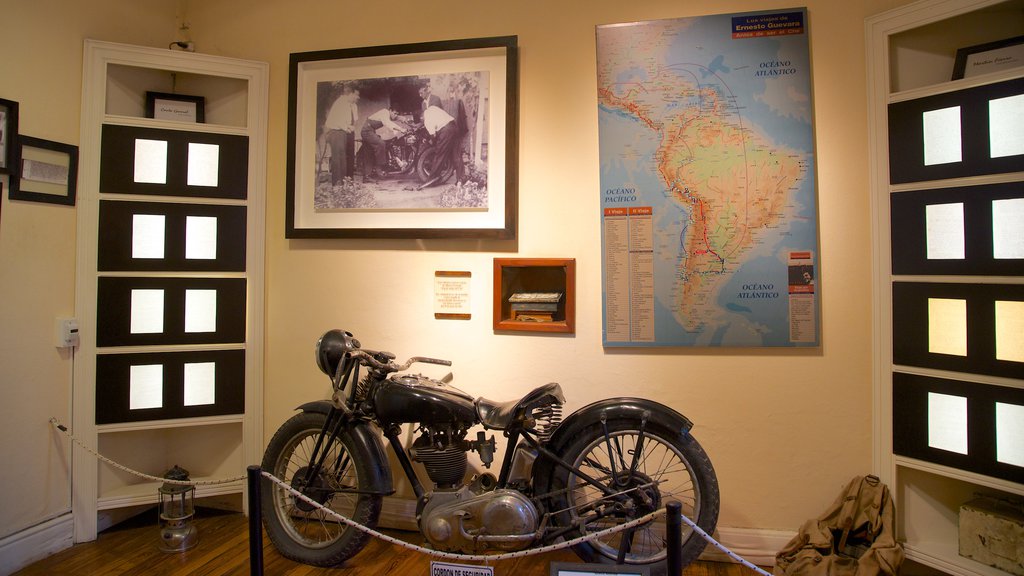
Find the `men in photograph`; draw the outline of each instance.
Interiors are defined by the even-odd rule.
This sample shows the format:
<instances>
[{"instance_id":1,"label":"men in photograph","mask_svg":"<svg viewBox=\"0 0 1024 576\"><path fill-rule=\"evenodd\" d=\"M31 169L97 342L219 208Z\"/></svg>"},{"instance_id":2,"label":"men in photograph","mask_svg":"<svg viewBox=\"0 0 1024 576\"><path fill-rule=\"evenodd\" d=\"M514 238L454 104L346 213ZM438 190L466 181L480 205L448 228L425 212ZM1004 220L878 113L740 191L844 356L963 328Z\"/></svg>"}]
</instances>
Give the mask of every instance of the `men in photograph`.
<instances>
[{"instance_id":1,"label":"men in photograph","mask_svg":"<svg viewBox=\"0 0 1024 576\"><path fill-rule=\"evenodd\" d=\"M442 107L441 99L436 95L432 94L432 90L429 83L424 85L419 89L419 93L421 100L421 111L425 112L430 106Z\"/></svg>"},{"instance_id":2,"label":"men in photograph","mask_svg":"<svg viewBox=\"0 0 1024 576\"><path fill-rule=\"evenodd\" d=\"M394 121L397 117L397 113L386 106L368 117L361 130L362 145L367 147L366 152L360 153L363 163L363 175L364 181L383 177L382 168L386 166L386 143L378 131L384 126L390 130L390 137L396 137L406 130Z\"/></svg>"},{"instance_id":3,"label":"men in photograph","mask_svg":"<svg viewBox=\"0 0 1024 576\"><path fill-rule=\"evenodd\" d=\"M456 125L460 138L466 134L468 127L466 110L462 99L459 92L458 82L453 81L449 83L447 94L441 101L441 107L450 115L455 119Z\"/></svg>"},{"instance_id":4,"label":"men in photograph","mask_svg":"<svg viewBox=\"0 0 1024 576\"><path fill-rule=\"evenodd\" d=\"M455 118L446 112L441 107L432 105L425 109L423 116L424 126L428 133L435 137L435 147L437 151L438 161L435 172L439 175L444 173L447 167L454 167L458 183L462 183L464 179L464 168L462 160L461 138ZM429 185L435 183L433 180L425 184Z\"/></svg>"},{"instance_id":5,"label":"men in photograph","mask_svg":"<svg viewBox=\"0 0 1024 576\"><path fill-rule=\"evenodd\" d=\"M358 116L357 103L360 93L350 85L346 83L342 88L341 93L329 110L323 126L323 130L331 153L330 162L331 181L333 186L343 182L344 178L353 178L355 168L355 123Z\"/></svg>"}]
</instances>

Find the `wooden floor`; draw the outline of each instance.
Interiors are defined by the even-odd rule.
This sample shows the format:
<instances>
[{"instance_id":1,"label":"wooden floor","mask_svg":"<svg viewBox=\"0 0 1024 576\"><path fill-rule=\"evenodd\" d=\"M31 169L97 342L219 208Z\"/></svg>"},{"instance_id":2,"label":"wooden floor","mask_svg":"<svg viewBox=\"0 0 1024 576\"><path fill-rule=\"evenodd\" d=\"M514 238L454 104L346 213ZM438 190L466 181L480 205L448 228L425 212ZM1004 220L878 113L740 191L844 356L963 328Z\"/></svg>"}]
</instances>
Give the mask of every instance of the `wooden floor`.
<instances>
[{"instance_id":1,"label":"wooden floor","mask_svg":"<svg viewBox=\"0 0 1024 576\"><path fill-rule=\"evenodd\" d=\"M247 519L241 514L199 509L196 522L199 532L199 544L188 552L166 553L157 549L158 533L155 510L101 533L96 541L77 545L16 572L14 576L49 576L64 575L87 576L143 575L148 576L209 576L250 574L248 532ZM264 536L264 575L269 576L382 576L394 574L416 576L429 574L430 557L375 539L363 550L339 568L317 568L293 562L280 556ZM493 563L495 576L548 576L550 563L554 561L575 562L580 561L569 549L555 552ZM699 562L684 569L685 576L752 576L754 572L738 564ZM391 532L393 536L419 543L418 534L406 532Z\"/></svg>"}]
</instances>

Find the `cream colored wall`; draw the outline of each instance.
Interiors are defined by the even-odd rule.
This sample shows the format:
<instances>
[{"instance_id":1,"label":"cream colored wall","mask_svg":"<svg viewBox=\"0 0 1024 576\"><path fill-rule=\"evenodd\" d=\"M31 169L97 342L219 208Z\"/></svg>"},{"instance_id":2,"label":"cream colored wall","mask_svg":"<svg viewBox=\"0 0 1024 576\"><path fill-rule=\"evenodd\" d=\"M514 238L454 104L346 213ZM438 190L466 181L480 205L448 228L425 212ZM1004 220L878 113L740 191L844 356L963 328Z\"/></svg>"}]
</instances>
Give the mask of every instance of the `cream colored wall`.
<instances>
[{"instance_id":1,"label":"cream colored wall","mask_svg":"<svg viewBox=\"0 0 1024 576\"><path fill-rule=\"evenodd\" d=\"M70 469L66 441L54 435L47 419L53 416L69 422L72 360L68 352L54 347L54 318L75 315L76 210L71 207L7 200L7 176L3 176L4 191L0 213L0 463L0 539L70 510ZM76 145L79 137L83 40L89 37L135 44L165 46L173 39L177 4L166 0L32 0L3 0L0 5L4 30L0 37L0 97L20 103L20 133Z\"/></svg>"},{"instance_id":2,"label":"cream colored wall","mask_svg":"<svg viewBox=\"0 0 1024 576\"><path fill-rule=\"evenodd\" d=\"M177 38L177 9L184 4L198 51L270 62L272 86L268 184L266 438L299 402L327 396L326 382L312 364L312 344L324 329L339 326L355 331L366 344L406 355L434 355L453 359L456 383L475 394L509 399L549 380L562 382L573 408L598 398L624 394L644 395L673 405L696 421L695 433L716 465L722 485L722 526L792 529L825 507L848 477L871 470L870 281L863 17L905 3L900 0L867 0L857 3L809 0L815 97L821 229L824 346L818 351L687 350L602 350L600 339L600 272L594 36L595 24L774 8L764 1L695 1L525 0L507 3L448 0L443 7L405 0L388 3L250 0L0 0L5 28L0 40L0 97L20 101L23 133L77 145L81 94L82 42L85 37L161 48ZM520 36L520 224L517 242L284 240L284 170L288 53L299 51L507 34ZM65 443L54 438L46 419L70 416L71 358L52 347L54 317L74 314L75 209L6 200L0 208L0 494L0 538L67 511L70 495ZM491 258L517 255L577 258L578 320L574 338L493 333L490 326ZM473 320L433 321L431 283L434 270L470 270L473 274Z\"/></svg>"},{"instance_id":3,"label":"cream colored wall","mask_svg":"<svg viewBox=\"0 0 1024 576\"><path fill-rule=\"evenodd\" d=\"M445 357L454 361L455 384L474 394L509 400L548 380L561 382L572 409L596 399L625 394L643 395L671 405L696 421L695 433L716 466L722 491L721 526L795 530L803 520L818 514L853 475L871 472L871 284L863 30L864 17L906 2L807 0L811 32L819 183L824 344L820 350L603 350L601 343L601 288L594 26L598 24L763 9L773 3L745 1L522 0L514 3L451 0L440 5L400 0L383 5L364 2L188 0L187 11L198 50L271 62L271 113L268 169L266 436L304 400L327 397L327 382L312 363L312 345L327 328L342 327L354 332L366 346L383 348L399 354ZM288 57L291 52L508 34L517 34L520 48L520 224L517 242L336 240L285 240L284 200ZM577 259L577 331L574 337L496 334L491 329L492 258L514 256ZM432 277L435 270L472 271L472 321L433 320Z\"/></svg>"}]
</instances>

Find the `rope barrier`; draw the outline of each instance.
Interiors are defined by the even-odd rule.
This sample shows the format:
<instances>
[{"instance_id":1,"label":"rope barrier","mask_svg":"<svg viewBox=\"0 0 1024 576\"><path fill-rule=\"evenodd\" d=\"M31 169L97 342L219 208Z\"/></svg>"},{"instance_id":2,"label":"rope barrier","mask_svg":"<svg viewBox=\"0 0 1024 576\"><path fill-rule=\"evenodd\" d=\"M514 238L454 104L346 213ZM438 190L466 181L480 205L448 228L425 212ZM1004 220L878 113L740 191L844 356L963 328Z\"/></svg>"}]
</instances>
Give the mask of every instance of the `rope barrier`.
<instances>
[{"instance_id":1,"label":"rope barrier","mask_svg":"<svg viewBox=\"0 0 1024 576\"><path fill-rule=\"evenodd\" d=\"M436 550L415 545L373 530L321 505L271 474L261 470L261 475L283 488L298 499L323 511L346 524L379 539L414 551L449 560L476 561L495 561L518 558L559 550L633 528L666 514L667 510L663 508L631 521L597 532L548 546L520 551L493 555L472 555L441 552ZM741 564L764 576L773 575L739 556L721 544L684 514L680 514L682 521L692 528L696 534Z\"/></svg>"},{"instance_id":2,"label":"rope barrier","mask_svg":"<svg viewBox=\"0 0 1024 576\"><path fill-rule=\"evenodd\" d=\"M131 474L148 480L162 482L167 484L187 486L206 485L218 485L236 482L246 479L245 475L229 478L209 480L190 480L182 481L169 479L144 473L125 466L102 455L87 445L71 433L61 422L52 416L49 421L56 428L66 436L74 443L101 461L121 470Z\"/></svg>"},{"instance_id":3,"label":"rope barrier","mask_svg":"<svg viewBox=\"0 0 1024 576\"><path fill-rule=\"evenodd\" d=\"M637 519L597 532L548 546L521 551L498 554L464 554L443 552L409 543L382 533L362 525L318 503L267 472L261 471L262 475L289 492L298 499L319 509L346 524L381 540L418 552L444 559L483 562L519 558L559 550L602 537L630 529L650 521L665 514L664 508L657 510Z\"/></svg>"},{"instance_id":4,"label":"rope barrier","mask_svg":"<svg viewBox=\"0 0 1024 576\"><path fill-rule=\"evenodd\" d=\"M380 532L360 524L318 503L268 472L260 470L261 475L284 489L298 499L324 512L345 524L386 542L420 553L443 559L484 563L524 557L556 551L637 527L666 514L666 508L656 510L644 516L622 524L583 536L542 547L519 551L499 554L464 554L444 552L416 545ZM54 417L49 422L77 445L102 461L121 470L146 479L181 485L207 485L231 483L246 479L246 475L216 480L176 481L143 473L120 464L100 454L82 442ZM698 535L736 561L763 576L772 575L736 554L721 544L684 514L680 514L681 519Z\"/></svg>"},{"instance_id":5,"label":"rope barrier","mask_svg":"<svg viewBox=\"0 0 1024 576\"><path fill-rule=\"evenodd\" d=\"M773 576L771 573L764 570L752 563L741 557L723 545L698 526L689 518L682 513L680 516L683 522L690 526L695 532L709 543L720 550L728 556L737 562L764 576Z\"/></svg>"}]
</instances>

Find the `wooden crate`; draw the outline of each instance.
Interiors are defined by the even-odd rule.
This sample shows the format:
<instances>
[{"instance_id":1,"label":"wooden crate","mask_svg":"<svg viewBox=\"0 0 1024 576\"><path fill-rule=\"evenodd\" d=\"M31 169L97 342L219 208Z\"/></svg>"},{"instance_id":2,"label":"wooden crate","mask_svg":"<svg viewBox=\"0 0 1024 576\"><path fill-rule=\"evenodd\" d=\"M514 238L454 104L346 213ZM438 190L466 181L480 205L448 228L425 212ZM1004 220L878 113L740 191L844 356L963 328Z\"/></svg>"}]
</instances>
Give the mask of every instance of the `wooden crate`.
<instances>
[{"instance_id":1,"label":"wooden crate","mask_svg":"<svg viewBox=\"0 0 1024 576\"><path fill-rule=\"evenodd\" d=\"M1020 576L1024 576L1024 503L1019 502L1013 503L992 498L980 497L961 506L959 514L959 554L983 564Z\"/></svg>"}]
</instances>

